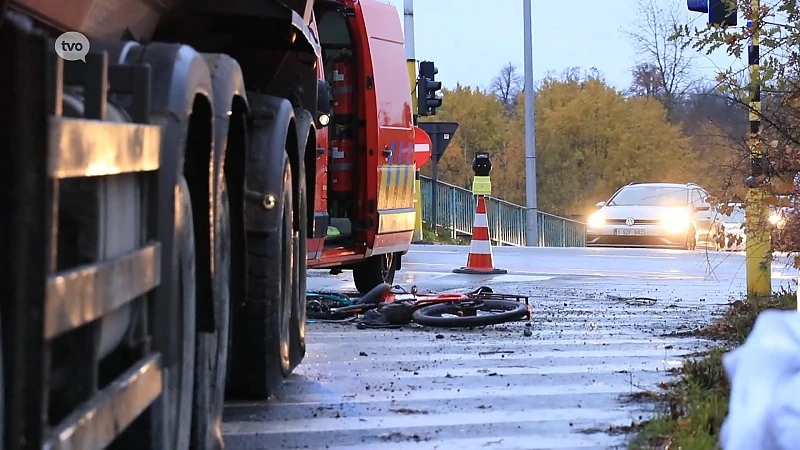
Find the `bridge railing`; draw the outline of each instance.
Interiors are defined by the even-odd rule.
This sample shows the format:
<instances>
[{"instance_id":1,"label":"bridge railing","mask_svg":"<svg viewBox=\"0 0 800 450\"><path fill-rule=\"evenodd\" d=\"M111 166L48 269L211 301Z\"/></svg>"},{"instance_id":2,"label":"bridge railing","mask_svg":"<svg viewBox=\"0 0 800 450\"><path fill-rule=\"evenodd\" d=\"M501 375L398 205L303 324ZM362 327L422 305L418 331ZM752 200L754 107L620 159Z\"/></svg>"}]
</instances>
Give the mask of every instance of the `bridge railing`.
<instances>
[{"instance_id":1,"label":"bridge railing","mask_svg":"<svg viewBox=\"0 0 800 450\"><path fill-rule=\"evenodd\" d=\"M436 187L437 191L437 228L448 230L453 238L460 236L471 236L475 213L476 201L471 191L439 180ZM525 207L492 197L487 197L487 212L492 244L499 245L524 246L526 242ZM539 234L538 240L540 246L551 247L585 247L585 224L574 220L538 211L537 218ZM433 213L432 196L433 182L429 177L421 176L423 208L423 221L432 228Z\"/></svg>"}]
</instances>

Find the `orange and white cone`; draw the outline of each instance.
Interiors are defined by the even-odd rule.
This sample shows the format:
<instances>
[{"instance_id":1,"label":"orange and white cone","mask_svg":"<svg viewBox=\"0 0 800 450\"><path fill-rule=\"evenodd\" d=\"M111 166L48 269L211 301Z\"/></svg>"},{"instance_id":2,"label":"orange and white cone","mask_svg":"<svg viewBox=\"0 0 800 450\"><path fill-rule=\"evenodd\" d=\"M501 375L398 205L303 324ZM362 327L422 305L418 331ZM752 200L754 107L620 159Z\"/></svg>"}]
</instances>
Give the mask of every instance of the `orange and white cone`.
<instances>
[{"instance_id":1,"label":"orange and white cone","mask_svg":"<svg viewBox=\"0 0 800 450\"><path fill-rule=\"evenodd\" d=\"M452 270L454 273L471 274L506 274L508 270L493 268L493 258L489 231L488 220L485 196L479 195L477 201L476 211L470 248L466 267Z\"/></svg>"}]
</instances>

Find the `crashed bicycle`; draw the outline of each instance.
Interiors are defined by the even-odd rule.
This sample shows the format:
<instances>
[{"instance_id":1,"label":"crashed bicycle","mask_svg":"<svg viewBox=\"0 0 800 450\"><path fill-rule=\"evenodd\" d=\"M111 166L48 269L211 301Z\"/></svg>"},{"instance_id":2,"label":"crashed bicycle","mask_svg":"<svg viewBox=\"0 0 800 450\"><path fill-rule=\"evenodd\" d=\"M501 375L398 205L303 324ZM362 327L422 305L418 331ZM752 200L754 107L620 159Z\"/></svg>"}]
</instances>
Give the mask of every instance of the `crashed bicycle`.
<instances>
[{"instance_id":1,"label":"crashed bicycle","mask_svg":"<svg viewBox=\"0 0 800 450\"><path fill-rule=\"evenodd\" d=\"M397 285L380 284L351 305L335 306L317 299L309 300L309 315L325 316L334 320L343 320L374 311L378 311L390 325L402 325L412 322L425 326L438 327L479 327L499 324L526 319L529 323L531 319L531 307L527 296L494 293L491 288L484 286L468 293L420 293L415 285L409 290Z\"/></svg>"}]
</instances>

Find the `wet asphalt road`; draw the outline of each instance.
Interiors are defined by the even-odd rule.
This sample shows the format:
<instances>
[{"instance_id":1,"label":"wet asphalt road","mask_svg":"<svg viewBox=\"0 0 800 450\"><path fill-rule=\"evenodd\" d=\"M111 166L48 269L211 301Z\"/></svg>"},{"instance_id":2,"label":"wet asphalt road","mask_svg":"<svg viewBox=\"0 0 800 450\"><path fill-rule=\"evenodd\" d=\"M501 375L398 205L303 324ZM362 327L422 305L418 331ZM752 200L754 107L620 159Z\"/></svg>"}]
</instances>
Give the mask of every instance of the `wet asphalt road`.
<instances>
[{"instance_id":1,"label":"wet asphalt road","mask_svg":"<svg viewBox=\"0 0 800 450\"><path fill-rule=\"evenodd\" d=\"M698 339L667 336L672 332L705 324L730 301L741 298L745 290L744 256L740 254L637 249L541 248L494 248L495 266L509 270L509 275L486 276L453 274L449 271L466 263L467 246L414 246L405 258L395 283L437 292L470 290L482 285L491 286L495 292L530 295L534 311L533 336L525 337L523 323L469 330L439 330L410 326L401 330L357 330L353 325L308 324L308 356L274 401L257 404L242 403L226 405L224 429L228 449L290 449L294 448L365 449L558 449L623 448L627 436L606 430L643 419L652 412L649 405L624 400L626 395L652 387L670 378L669 369L679 366L683 357L708 345ZM334 277L322 271L310 272L309 290L355 291L349 272ZM789 286L792 271L782 262L773 264L773 287ZM632 304L608 296L648 296L657 299L652 305Z\"/></svg>"}]
</instances>

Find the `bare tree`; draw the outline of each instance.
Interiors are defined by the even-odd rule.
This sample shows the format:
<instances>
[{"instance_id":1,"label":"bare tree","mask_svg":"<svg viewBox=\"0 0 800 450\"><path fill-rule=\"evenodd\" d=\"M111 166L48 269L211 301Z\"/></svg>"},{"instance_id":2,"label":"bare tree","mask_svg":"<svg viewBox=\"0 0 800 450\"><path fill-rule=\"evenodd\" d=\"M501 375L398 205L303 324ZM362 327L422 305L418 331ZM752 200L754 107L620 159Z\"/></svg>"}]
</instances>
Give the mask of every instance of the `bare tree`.
<instances>
[{"instance_id":1,"label":"bare tree","mask_svg":"<svg viewBox=\"0 0 800 450\"><path fill-rule=\"evenodd\" d=\"M644 89L660 100L666 109L672 121L675 117L675 110L684 96L694 87L695 81L691 71L695 56L692 50L683 46L689 38L670 39L676 32L676 28L686 24L685 12L681 8L681 3L673 0L639 0L637 8L636 20L626 29L622 30L632 41L639 59L637 66L633 69L634 81L632 91Z\"/></svg>"},{"instance_id":2,"label":"bare tree","mask_svg":"<svg viewBox=\"0 0 800 450\"><path fill-rule=\"evenodd\" d=\"M513 109L516 105L517 98L523 87L523 79L515 65L509 61L501 70L498 76L494 77L489 90L509 109Z\"/></svg>"}]
</instances>

